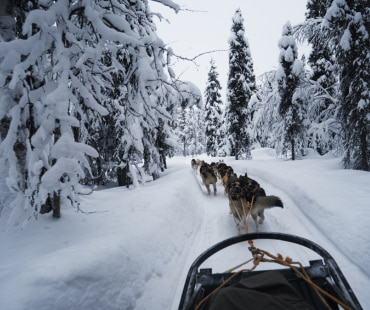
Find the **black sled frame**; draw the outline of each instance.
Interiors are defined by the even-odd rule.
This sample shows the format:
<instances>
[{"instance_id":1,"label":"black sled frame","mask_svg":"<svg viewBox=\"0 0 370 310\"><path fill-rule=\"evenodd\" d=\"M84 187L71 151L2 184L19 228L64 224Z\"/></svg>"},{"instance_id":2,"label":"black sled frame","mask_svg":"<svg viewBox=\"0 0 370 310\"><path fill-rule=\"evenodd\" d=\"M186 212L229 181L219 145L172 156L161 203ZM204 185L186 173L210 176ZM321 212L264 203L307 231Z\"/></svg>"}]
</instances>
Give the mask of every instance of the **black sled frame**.
<instances>
[{"instance_id":1,"label":"black sled frame","mask_svg":"<svg viewBox=\"0 0 370 310\"><path fill-rule=\"evenodd\" d=\"M223 249L232 245L250 240L265 239L270 239L284 241L297 244L308 248L320 255L322 259L310 261L310 266L303 267L314 283L345 304L349 307L355 310L363 310L358 300L342 272L333 258L325 249L313 242L307 239L293 235L278 233L249 233L227 239L221 242L216 244L201 254L192 264L187 275L179 306L179 310L194 310L199 302L233 275L233 273L212 274L212 269L202 269L198 270L205 260ZM327 308L310 285L289 268L278 270L284 277L301 295L305 300L315 308L319 310ZM237 276L225 286L233 284L244 278L252 276L267 270L257 271L243 272ZM338 305L330 299L325 297L328 304L334 309L339 309Z\"/></svg>"}]
</instances>

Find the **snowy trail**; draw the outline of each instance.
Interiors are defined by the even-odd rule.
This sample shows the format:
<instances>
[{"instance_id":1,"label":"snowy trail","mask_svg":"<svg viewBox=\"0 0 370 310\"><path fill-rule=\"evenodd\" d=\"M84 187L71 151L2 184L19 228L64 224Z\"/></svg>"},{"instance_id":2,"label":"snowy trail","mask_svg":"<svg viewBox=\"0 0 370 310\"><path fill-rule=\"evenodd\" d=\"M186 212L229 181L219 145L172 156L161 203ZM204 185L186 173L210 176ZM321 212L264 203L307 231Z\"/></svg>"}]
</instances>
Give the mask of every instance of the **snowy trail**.
<instances>
[{"instance_id":1,"label":"snowy trail","mask_svg":"<svg viewBox=\"0 0 370 310\"><path fill-rule=\"evenodd\" d=\"M359 273L358 267L353 264L340 249L327 238L320 229L318 225L307 218L300 208L305 208L306 199L302 199L301 203L294 197L294 193L288 193L278 188L278 186L270 183L264 179L254 175L247 175L256 180L265 190L268 195L275 195L280 197L284 204L284 209L278 208L272 208L265 211L265 221L260 227L260 232L280 232L300 236L311 240L324 247L334 258L340 266L351 266L346 270L342 270L347 278L348 272L354 268ZM229 211L228 198L224 194L224 189L220 180L217 183L217 196L208 196L206 189L202 182L198 172L194 176L198 183L204 198L201 204L204 209L204 214L203 224L198 233L198 237L188 258L188 264L183 272L184 279L191 264L200 254L211 246L221 241L236 235L237 232L233 218ZM227 248L208 259L201 267L212 268L214 272L223 272L251 258L247 242ZM295 261L299 261L304 265L308 265L310 260L322 258L315 253L301 246L281 241L261 240L253 241L257 247L268 251L273 254L281 254L285 257L289 256ZM257 269L278 269L282 266L275 264L262 264ZM249 220L249 231L255 233L256 229L253 219ZM356 279L357 282L367 286L368 281L367 276ZM179 300L182 289L181 283L180 283L175 300ZM234 169L238 175L244 174L245 168L241 169ZM250 264L242 268L252 268Z\"/></svg>"},{"instance_id":2,"label":"snowy trail","mask_svg":"<svg viewBox=\"0 0 370 310\"><path fill-rule=\"evenodd\" d=\"M235 236L237 232L233 218L229 211L229 205L228 198L224 193L224 189L221 181L217 181L217 196L207 195L205 186L201 184L201 179L198 173L195 177L200 185L205 198L203 204L205 211L205 217L202 231L199 231L200 238L198 240L197 248L202 251L195 253L195 257L211 246L225 239ZM285 209L275 208L269 209L265 211L265 221L260 227L260 231L273 232L282 232L292 234L298 234L294 227L299 226L301 227L300 235L309 238L314 233L315 229L310 222L301 221L304 217L290 197L286 194L272 185L265 182L262 182L264 188L268 194L273 194L281 197L285 204ZM225 260L229 263L237 265L246 258L250 258L250 254L246 245L235 246L227 252L222 259L216 258L214 259L210 258L210 264L216 264L212 267L221 272L226 268L233 267L223 264ZM277 246L269 244L269 251L275 254L286 247ZM255 232L256 228L253 220L251 218L248 225L250 232ZM272 242L259 240L258 245L265 246ZM298 258L305 259L307 255L305 250L305 253ZM236 171L239 175L243 172ZM288 224L294 222L294 226ZM258 181L254 176L250 176Z\"/></svg>"},{"instance_id":3,"label":"snowy trail","mask_svg":"<svg viewBox=\"0 0 370 310\"><path fill-rule=\"evenodd\" d=\"M23 228L0 226L0 247L3 254L0 261L0 308L15 310L33 309L46 310L52 309L109 310L177 309L189 267L198 256L212 245L238 234L221 182L217 182L218 196L208 196L199 174L195 175L190 166L191 158L176 157L169 159L168 168L158 180L132 188L115 187L102 189L81 198L80 212L74 209L63 209L63 217L56 222L49 214L40 215L37 220L30 220ZM256 179L268 194L280 196L285 207L265 210L265 221L260 227L261 232L279 232L302 236L322 246L332 255L365 309L370 309L370 296L368 292L370 280L370 228L369 224L370 177L368 173L340 169L338 160L315 159L292 162L276 159L269 149L255 151L255 159L250 161L236 161L230 157L224 159L239 175L247 172L250 177ZM212 268L214 272L223 272L251 258L247 243L243 243L228 248L213 256L203 264L201 268ZM254 240L255 246L275 254L280 253L306 265L308 260L317 258L312 251L286 242L270 240ZM274 264L258 265L258 270L281 267ZM249 224L249 232L256 232L253 220ZM204 157L205 161L217 160Z\"/></svg>"}]
</instances>

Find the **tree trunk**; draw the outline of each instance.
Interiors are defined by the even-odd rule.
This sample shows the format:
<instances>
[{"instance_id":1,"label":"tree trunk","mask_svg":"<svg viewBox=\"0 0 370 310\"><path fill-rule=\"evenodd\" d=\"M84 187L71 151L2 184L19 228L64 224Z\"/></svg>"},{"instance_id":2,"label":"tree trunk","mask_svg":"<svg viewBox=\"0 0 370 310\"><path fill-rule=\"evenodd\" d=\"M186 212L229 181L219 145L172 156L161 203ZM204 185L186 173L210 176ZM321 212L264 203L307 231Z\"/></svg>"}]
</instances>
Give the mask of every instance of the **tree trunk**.
<instances>
[{"instance_id":1,"label":"tree trunk","mask_svg":"<svg viewBox=\"0 0 370 310\"><path fill-rule=\"evenodd\" d=\"M164 169L167 169L166 158L166 157L163 151L161 151L160 154L160 160L161 166L160 164L161 168L160 166L161 169L161 172L164 172Z\"/></svg>"},{"instance_id":2,"label":"tree trunk","mask_svg":"<svg viewBox=\"0 0 370 310\"><path fill-rule=\"evenodd\" d=\"M128 174L129 172L129 166L128 162L124 161L124 162L126 165L126 166L122 168L123 167L118 167L117 170L117 176L118 186L124 186L129 187L130 181Z\"/></svg>"},{"instance_id":3,"label":"tree trunk","mask_svg":"<svg viewBox=\"0 0 370 310\"><path fill-rule=\"evenodd\" d=\"M59 190L57 194L55 191L52 198L49 194L45 202L46 203L42 205L40 210L40 214L45 214L50 212L53 211L53 217L56 218L60 218L61 215L60 210L60 192Z\"/></svg>"},{"instance_id":4,"label":"tree trunk","mask_svg":"<svg viewBox=\"0 0 370 310\"><path fill-rule=\"evenodd\" d=\"M18 141L14 143L13 148L14 151L17 158L17 165L22 178L19 183L21 191L25 192L27 185L27 160L26 162L27 156L27 148L25 142L22 142Z\"/></svg>"},{"instance_id":5,"label":"tree trunk","mask_svg":"<svg viewBox=\"0 0 370 310\"><path fill-rule=\"evenodd\" d=\"M239 141L236 141L235 144L235 160L238 160L239 158Z\"/></svg>"},{"instance_id":6,"label":"tree trunk","mask_svg":"<svg viewBox=\"0 0 370 310\"><path fill-rule=\"evenodd\" d=\"M52 202L53 214L53 218L60 218L61 214L60 213L60 191L57 192L59 193L54 192Z\"/></svg>"},{"instance_id":7,"label":"tree trunk","mask_svg":"<svg viewBox=\"0 0 370 310\"><path fill-rule=\"evenodd\" d=\"M165 169L167 169L166 156L165 154L162 154L162 161Z\"/></svg>"},{"instance_id":8,"label":"tree trunk","mask_svg":"<svg viewBox=\"0 0 370 310\"><path fill-rule=\"evenodd\" d=\"M292 156L292 160L295 160L295 146L294 139L291 139L291 146Z\"/></svg>"},{"instance_id":9,"label":"tree trunk","mask_svg":"<svg viewBox=\"0 0 370 310\"><path fill-rule=\"evenodd\" d=\"M366 130L361 130L360 137L361 156L361 165L360 169L365 171L369 171L369 163L368 152L368 148Z\"/></svg>"}]
</instances>

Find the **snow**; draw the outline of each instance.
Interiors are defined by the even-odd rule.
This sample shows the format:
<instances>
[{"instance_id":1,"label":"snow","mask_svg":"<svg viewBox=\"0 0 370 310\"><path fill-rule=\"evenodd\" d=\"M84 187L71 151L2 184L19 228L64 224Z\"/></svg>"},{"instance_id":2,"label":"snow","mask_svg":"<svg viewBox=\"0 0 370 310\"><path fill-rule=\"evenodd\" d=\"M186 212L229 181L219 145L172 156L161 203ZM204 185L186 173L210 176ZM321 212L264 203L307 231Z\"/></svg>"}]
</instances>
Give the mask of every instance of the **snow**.
<instances>
[{"instance_id":1,"label":"snow","mask_svg":"<svg viewBox=\"0 0 370 310\"><path fill-rule=\"evenodd\" d=\"M301 61L297 59L295 59L293 63L292 72L295 76L299 76L304 73L304 66L302 62L303 61Z\"/></svg>"},{"instance_id":2,"label":"snow","mask_svg":"<svg viewBox=\"0 0 370 310\"><path fill-rule=\"evenodd\" d=\"M350 43L352 39L351 38L351 34L348 28L344 32L339 44L344 51L349 51L351 48L351 43Z\"/></svg>"},{"instance_id":3,"label":"snow","mask_svg":"<svg viewBox=\"0 0 370 310\"><path fill-rule=\"evenodd\" d=\"M235 13L233 17L232 16L232 20L234 24L243 24L244 22L244 18L242 16L240 8L238 8Z\"/></svg>"},{"instance_id":4,"label":"snow","mask_svg":"<svg viewBox=\"0 0 370 310\"><path fill-rule=\"evenodd\" d=\"M186 274L193 260L203 251L213 244L235 235L236 230L221 183L219 183L217 196L207 196L198 174L194 173L190 166L191 157L175 157L167 160L168 168L158 180L134 188L118 187L98 190L81 198L80 212L72 208L62 210L62 217L55 221L50 214L40 215L37 220L31 218L22 229L18 226L5 226L5 218L0 218L0 246L1 250L0 271L0 309L56 309L177 309ZM247 172L249 176L257 180L267 193L280 196L284 203L284 209L275 208L265 211L266 220L260 227L261 231L273 231L293 234L307 238L321 245L334 257L362 305L363 309L370 309L370 298L368 291L370 280L370 229L368 223L370 216L370 172L340 169L340 159L311 154L300 160L292 161L276 157L273 149L257 149L252 152L253 160L236 161L230 157L223 158L239 175ZM226 258L216 257L204 263L216 270L224 271L248 259L249 252L242 246L229 251ZM287 244L274 246L258 239L254 245L264 249L300 260L306 264L313 252L297 250L295 246ZM248 228L252 232L256 230L252 220ZM219 159L198 156L210 162ZM272 268L270 264L259 268Z\"/></svg>"}]
</instances>

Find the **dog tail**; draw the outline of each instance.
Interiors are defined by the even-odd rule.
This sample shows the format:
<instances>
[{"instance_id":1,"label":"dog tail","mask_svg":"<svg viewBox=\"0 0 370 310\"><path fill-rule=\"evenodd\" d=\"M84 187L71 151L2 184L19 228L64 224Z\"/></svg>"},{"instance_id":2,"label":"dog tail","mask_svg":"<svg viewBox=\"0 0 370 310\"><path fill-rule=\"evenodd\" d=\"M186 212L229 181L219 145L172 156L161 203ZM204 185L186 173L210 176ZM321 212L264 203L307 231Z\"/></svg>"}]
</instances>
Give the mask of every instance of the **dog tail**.
<instances>
[{"instance_id":1,"label":"dog tail","mask_svg":"<svg viewBox=\"0 0 370 310\"><path fill-rule=\"evenodd\" d=\"M255 202L256 205L258 205L258 207L266 208L279 207L284 208L282 200L278 197L276 196L270 195L268 196L258 196Z\"/></svg>"}]
</instances>

